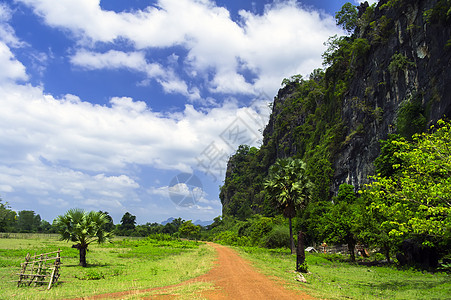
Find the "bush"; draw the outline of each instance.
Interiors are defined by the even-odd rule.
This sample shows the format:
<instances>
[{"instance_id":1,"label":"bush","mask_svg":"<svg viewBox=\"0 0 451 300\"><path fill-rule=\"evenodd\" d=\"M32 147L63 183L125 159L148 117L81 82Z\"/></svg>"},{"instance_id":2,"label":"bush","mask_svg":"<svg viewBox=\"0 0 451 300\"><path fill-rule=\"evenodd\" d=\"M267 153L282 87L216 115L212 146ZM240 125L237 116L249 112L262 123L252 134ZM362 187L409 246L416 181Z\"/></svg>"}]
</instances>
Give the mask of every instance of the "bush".
<instances>
[{"instance_id":1,"label":"bush","mask_svg":"<svg viewBox=\"0 0 451 300\"><path fill-rule=\"evenodd\" d=\"M289 247L290 243L289 228L286 226L280 225L276 225L271 231L264 239L264 241L265 247L270 248L284 248Z\"/></svg>"}]
</instances>

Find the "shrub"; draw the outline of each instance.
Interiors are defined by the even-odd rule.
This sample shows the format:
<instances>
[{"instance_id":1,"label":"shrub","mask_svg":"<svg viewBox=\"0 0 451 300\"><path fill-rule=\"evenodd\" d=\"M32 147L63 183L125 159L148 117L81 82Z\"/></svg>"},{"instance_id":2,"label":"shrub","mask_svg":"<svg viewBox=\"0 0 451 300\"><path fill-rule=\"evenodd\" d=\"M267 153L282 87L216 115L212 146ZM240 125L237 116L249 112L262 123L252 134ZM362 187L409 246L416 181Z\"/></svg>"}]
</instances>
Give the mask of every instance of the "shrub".
<instances>
[{"instance_id":1,"label":"shrub","mask_svg":"<svg viewBox=\"0 0 451 300\"><path fill-rule=\"evenodd\" d=\"M289 247L290 243L290 238L289 231L288 227L281 225L276 225L271 231L264 239L264 241L265 247L270 248L278 248Z\"/></svg>"}]
</instances>

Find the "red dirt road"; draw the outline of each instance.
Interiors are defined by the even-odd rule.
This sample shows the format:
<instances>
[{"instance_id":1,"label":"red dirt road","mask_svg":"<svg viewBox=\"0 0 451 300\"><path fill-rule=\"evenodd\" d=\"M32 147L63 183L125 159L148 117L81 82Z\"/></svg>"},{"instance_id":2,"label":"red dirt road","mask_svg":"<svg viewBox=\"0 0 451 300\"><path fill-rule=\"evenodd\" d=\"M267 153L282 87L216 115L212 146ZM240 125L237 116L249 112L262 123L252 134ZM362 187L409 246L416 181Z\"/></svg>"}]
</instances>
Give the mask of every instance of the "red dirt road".
<instances>
[{"instance_id":1,"label":"red dirt road","mask_svg":"<svg viewBox=\"0 0 451 300\"><path fill-rule=\"evenodd\" d=\"M218 258L217 263L213 269L208 273L196 279L202 281L213 282L217 288L213 291L204 292L204 296L208 299L275 299L279 300L286 299L314 299L310 296L286 289L284 287L255 270L248 261L242 258L233 250L227 247L215 244L211 244L216 250L218 254Z\"/></svg>"},{"instance_id":2,"label":"red dirt road","mask_svg":"<svg viewBox=\"0 0 451 300\"><path fill-rule=\"evenodd\" d=\"M262 274L252 267L250 262L239 256L236 251L225 246L209 243L210 246L214 247L217 253L217 259L212 270L206 274L174 286L136 291L130 291L99 295L85 297L79 299L126 299L132 295L136 297L142 294L156 291L157 295L144 297L144 294L142 299L176 299L177 295L171 295L164 292L167 289L195 282L208 282L214 284L214 289L201 292L199 297L213 300L220 299L225 299L242 300L249 299L268 300L273 299L277 300L290 299L314 299L313 297L301 292L286 289L279 283Z\"/></svg>"}]
</instances>

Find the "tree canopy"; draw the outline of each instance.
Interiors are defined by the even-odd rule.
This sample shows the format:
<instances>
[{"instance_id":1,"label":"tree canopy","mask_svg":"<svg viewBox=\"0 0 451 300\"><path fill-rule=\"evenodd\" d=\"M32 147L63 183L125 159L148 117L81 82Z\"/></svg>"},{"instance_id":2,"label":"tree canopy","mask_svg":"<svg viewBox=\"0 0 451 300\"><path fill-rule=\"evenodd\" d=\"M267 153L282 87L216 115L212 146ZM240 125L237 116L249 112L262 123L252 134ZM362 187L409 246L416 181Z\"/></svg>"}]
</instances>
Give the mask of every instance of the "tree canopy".
<instances>
[{"instance_id":1,"label":"tree canopy","mask_svg":"<svg viewBox=\"0 0 451 300\"><path fill-rule=\"evenodd\" d=\"M94 242L103 243L108 241L112 236L112 234L104 229L109 220L104 213L93 211L87 212L81 209L70 209L66 214L58 216L55 222L55 226L57 227L63 241L64 240L78 243L72 247L79 249L80 259L80 266L87 267L86 258L86 250L90 244Z\"/></svg>"},{"instance_id":2,"label":"tree canopy","mask_svg":"<svg viewBox=\"0 0 451 300\"><path fill-rule=\"evenodd\" d=\"M291 250L294 253L294 244L291 220L296 214L296 210L302 207L305 207L311 196L312 183L308 177L306 170L306 165L301 159L284 158L286 159L278 159L270 169L267 181L265 183L265 188L268 193L269 197L276 201L284 216L289 218Z\"/></svg>"},{"instance_id":3,"label":"tree canopy","mask_svg":"<svg viewBox=\"0 0 451 300\"><path fill-rule=\"evenodd\" d=\"M404 149L401 151L392 153L395 158L387 163L392 162L393 175L386 177L381 173L374 176L374 182L368 185L364 193L372 199L371 208L386 218L381 224L388 232L391 237L404 238L410 236L421 236L426 237L422 243L432 244L445 240L450 240L451 234L451 125L440 120L436 127L431 127L431 133L418 134L414 136L412 143L402 138L390 140L392 149Z\"/></svg>"}]
</instances>

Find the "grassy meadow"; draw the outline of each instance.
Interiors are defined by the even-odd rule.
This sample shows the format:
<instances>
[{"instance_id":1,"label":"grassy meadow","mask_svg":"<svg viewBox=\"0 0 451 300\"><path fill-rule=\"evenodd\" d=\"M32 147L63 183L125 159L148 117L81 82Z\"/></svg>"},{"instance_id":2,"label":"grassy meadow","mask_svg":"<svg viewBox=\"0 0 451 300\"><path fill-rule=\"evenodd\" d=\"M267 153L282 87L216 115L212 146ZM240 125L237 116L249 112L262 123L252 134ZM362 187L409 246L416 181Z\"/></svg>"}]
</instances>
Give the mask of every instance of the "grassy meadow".
<instances>
[{"instance_id":1,"label":"grassy meadow","mask_svg":"<svg viewBox=\"0 0 451 300\"><path fill-rule=\"evenodd\" d=\"M174 240L167 236L160 235L156 238L148 238L136 240L120 239L115 239L112 243L99 245L91 244L88 249L87 256L88 268L78 266L79 258L77 249L70 248L72 244L58 240L58 235L15 235L7 238L0 238L0 287L2 291L0 299L61 299L74 298L92 295L173 285L198 276L207 272L211 268L215 257L213 249L204 244L191 241ZM61 276L57 285L48 290L46 285L34 287L22 286L18 288L15 282L18 278L16 274L20 268L20 263L24 262L27 252L31 255L56 251L60 247L62 259ZM197 284L181 288L173 288L174 292L187 295L194 294L193 290L207 288Z\"/></svg>"},{"instance_id":2,"label":"grassy meadow","mask_svg":"<svg viewBox=\"0 0 451 300\"><path fill-rule=\"evenodd\" d=\"M451 275L446 273L431 273L413 270L399 270L394 266L388 266L370 267L344 262L336 256L306 253L306 260L310 274L303 274L308 283L301 283L295 280L295 272L296 256L290 254L290 250L286 249L269 250L261 248L245 247L237 249L244 258L248 259L265 274L275 278L291 289L302 290L319 299L418 299L451 299Z\"/></svg>"}]
</instances>

